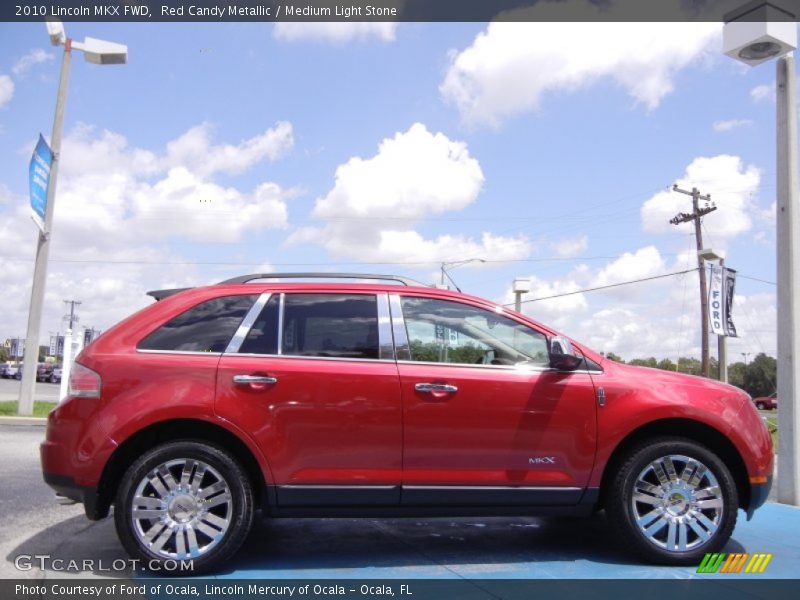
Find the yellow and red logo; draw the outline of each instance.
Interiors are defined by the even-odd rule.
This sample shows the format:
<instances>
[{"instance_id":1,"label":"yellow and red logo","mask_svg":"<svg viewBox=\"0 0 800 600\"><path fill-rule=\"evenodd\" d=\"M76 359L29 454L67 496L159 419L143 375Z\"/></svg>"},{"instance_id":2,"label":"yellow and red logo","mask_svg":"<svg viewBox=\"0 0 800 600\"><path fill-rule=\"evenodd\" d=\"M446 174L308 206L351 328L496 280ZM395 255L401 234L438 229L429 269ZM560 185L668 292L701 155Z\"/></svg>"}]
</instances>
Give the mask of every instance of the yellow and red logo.
<instances>
[{"instance_id":1,"label":"yellow and red logo","mask_svg":"<svg viewBox=\"0 0 800 600\"><path fill-rule=\"evenodd\" d=\"M763 573L772 558L773 553L732 553L728 554L724 553L710 553L705 555L703 560L697 569L697 573L705 573L736 574L741 572L751 574L758 574Z\"/></svg>"}]
</instances>

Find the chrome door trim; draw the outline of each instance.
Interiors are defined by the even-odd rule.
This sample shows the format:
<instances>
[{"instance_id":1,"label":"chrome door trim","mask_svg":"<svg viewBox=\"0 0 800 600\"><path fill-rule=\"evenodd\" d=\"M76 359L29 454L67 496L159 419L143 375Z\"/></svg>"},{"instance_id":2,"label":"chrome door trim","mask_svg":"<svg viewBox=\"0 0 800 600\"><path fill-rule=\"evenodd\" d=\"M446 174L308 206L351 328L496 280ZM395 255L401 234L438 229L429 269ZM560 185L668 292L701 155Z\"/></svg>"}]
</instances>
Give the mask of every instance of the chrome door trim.
<instances>
[{"instance_id":1,"label":"chrome door trim","mask_svg":"<svg viewBox=\"0 0 800 600\"><path fill-rule=\"evenodd\" d=\"M394 345L392 331L391 315L389 305L388 293L378 293L376 296L378 325L379 349L379 359L384 360L395 360Z\"/></svg>"},{"instance_id":2,"label":"chrome door trim","mask_svg":"<svg viewBox=\"0 0 800 600\"><path fill-rule=\"evenodd\" d=\"M243 319L234 335L230 341L224 352L227 353L237 353L249 333L250 330L271 296L270 292L261 294Z\"/></svg>"},{"instance_id":3,"label":"chrome door trim","mask_svg":"<svg viewBox=\"0 0 800 600\"><path fill-rule=\"evenodd\" d=\"M278 325L278 333L277 354L282 356L283 352L282 348L284 340L284 313L285 297L285 293L281 293L279 300Z\"/></svg>"},{"instance_id":4,"label":"chrome door trim","mask_svg":"<svg viewBox=\"0 0 800 600\"><path fill-rule=\"evenodd\" d=\"M410 347L403 315L400 295L396 294L389 294L389 303L391 315L392 331L394 339L396 361L411 361Z\"/></svg>"}]
</instances>

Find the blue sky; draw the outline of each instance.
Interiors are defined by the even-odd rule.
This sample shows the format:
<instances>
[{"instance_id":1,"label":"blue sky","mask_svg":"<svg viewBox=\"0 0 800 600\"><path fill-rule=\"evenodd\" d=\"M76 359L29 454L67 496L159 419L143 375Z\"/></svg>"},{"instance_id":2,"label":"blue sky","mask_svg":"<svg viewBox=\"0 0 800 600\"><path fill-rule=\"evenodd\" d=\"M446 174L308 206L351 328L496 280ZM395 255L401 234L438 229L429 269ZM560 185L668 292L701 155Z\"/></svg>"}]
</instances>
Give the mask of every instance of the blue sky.
<instances>
[{"instance_id":1,"label":"blue sky","mask_svg":"<svg viewBox=\"0 0 800 600\"><path fill-rule=\"evenodd\" d=\"M81 41L86 35L129 45L128 65L97 67L74 56L42 336L62 329L63 299L81 299L82 323L104 329L146 303L146 289L209 283L237 274L263 269L393 272L432 282L440 262L482 257L489 262L454 268L452 276L466 292L510 303L513 277L532 277L532 299L694 267L691 231L665 223L676 211L690 209L690 198L666 191L674 181L712 194L720 209L705 218L706 245L725 251L728 264L745 276L774 281L775 111L772 64L750 69L722 56L719 25L411 24L94 24L67 24L67 34ZM0 25L0 267L4 300L0 337L24 335L36 231L27 209L27 164L38 133L50 134L61 51L51 47L41 23ZM699 355L697 279L691 275L526 304L525 311L598 349L629 357ZM740 277L734 317L743 337L731 344L731 359L743 352L775 352L775 286Z\"/></svg>"}]
</instances>

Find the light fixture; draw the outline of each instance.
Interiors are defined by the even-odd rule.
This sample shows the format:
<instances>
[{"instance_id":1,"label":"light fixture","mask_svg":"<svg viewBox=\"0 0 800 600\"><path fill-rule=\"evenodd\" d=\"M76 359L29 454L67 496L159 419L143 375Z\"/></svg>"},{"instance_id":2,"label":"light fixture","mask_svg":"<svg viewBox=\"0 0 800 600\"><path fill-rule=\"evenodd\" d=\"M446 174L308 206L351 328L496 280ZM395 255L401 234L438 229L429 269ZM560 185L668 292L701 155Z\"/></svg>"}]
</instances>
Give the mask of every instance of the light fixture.
<instances>
[{"instance_id":1,"label":"light fixture","mask_svg":"<svg viewBox=\"0 0 800 600\"><path fill-rule=\"evenodd\" d=\"M756 0L724 15L725 24L723 30L723 52L730 57L751 66L755 66L772 58L786 54L797 47L797 25L795 21L795 15L778 0Z\"/></svg>"},{"instance_id":2,"label":"light fixture","mask_svg":"<svg viewBox=\"0 0 800 600\"><path fill-rule=\"evenodd\" d=\"M529 278L515 278L513 284L513 290L515 294L529 293L531 289L531 282Z\"/></svg>"}]
</instances>

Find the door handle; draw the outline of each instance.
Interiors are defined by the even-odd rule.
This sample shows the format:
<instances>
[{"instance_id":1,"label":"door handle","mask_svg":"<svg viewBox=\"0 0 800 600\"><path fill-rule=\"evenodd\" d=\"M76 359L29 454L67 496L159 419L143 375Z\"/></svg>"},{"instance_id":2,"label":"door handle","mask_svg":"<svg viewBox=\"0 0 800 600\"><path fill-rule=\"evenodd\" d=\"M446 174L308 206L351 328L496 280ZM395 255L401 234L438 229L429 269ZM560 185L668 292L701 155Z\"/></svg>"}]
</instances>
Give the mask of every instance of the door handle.
<instances>
[{"instance_id":1,"label":"door handle","mask_svg":"<svg viewBox=\"0 0 800 600\"><path fill-rule=\"evenodd\" d=\"M454 393L458 391L457 386L448 384L430 383L419 383L415 384L415 391L426 393Z\"/></svg>"},{"instance_id":2,"label":"door handle","mask_svg":"<svg viewBox=\"0 0 800 600\"><path fill-rule=\"evenodd\" d=\"M271 385L277 383L277 378L269 376L249 375L233 375L233 383L236 385Z\"/></svg>"}]
</instances>

